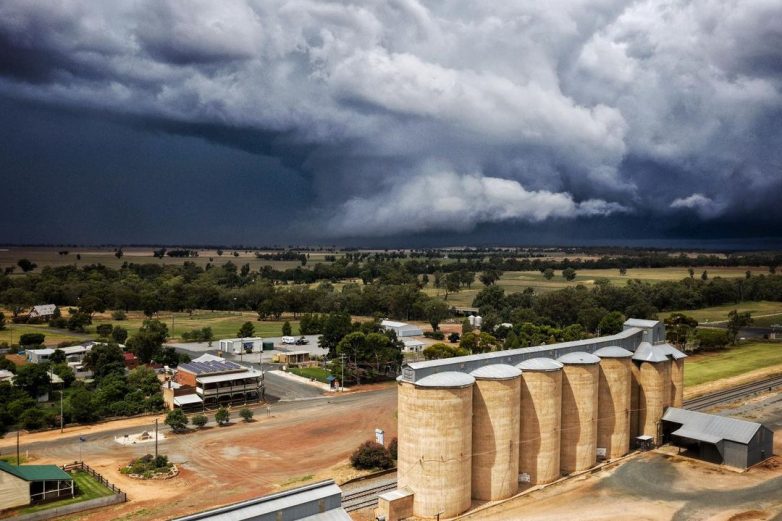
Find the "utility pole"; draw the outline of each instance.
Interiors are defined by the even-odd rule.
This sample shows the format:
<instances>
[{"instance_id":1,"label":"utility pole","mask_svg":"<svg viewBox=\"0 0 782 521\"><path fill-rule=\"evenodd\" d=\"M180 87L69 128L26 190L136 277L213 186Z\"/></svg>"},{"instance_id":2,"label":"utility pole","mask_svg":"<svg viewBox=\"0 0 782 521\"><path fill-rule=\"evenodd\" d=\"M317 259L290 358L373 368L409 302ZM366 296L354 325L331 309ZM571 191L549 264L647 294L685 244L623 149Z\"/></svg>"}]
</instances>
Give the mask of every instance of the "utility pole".
<instances>
[{"instance_id":1,"label":"utility pole","mask_svg":"<svg viewBox=\"0 0 782 521\"><path fill-rule=\"evenodd\" d=\"M20 466L20 435L19 430L17 430L16 435L16 442L17 462L17 466Z\"/></svg>"},{"instance_id":2,"label":"utility pole","mask_svg":"<svg viewBox=\"0 0 782 521\"><path fill-rule=\"evenodd\" d=\"M158 454L158 420L156 417L155 422L155 459L157 462Z\"/></svg>"},{"instance_id":3,"label":"utility pole","mask_svg":"<svg viewBox=\"0 0 782 521\"><path fill-rule=\"evenodd\" d=\"M63 405L64 385L64 381L61 388L60 399L60 419L61 435L64 431L64 426Z\"/></svg>"},{"instance_id":4,"label":"utility pole","mask_svg":"<svg viewBox=\"0 0 782 521\"><path fill-rule=\"evenodd\" d=\"M344 363L345 355L344 353L340 355L341 363L341 371L340 388L340 392L344 392Z\"/></svg>"}]
</instances>

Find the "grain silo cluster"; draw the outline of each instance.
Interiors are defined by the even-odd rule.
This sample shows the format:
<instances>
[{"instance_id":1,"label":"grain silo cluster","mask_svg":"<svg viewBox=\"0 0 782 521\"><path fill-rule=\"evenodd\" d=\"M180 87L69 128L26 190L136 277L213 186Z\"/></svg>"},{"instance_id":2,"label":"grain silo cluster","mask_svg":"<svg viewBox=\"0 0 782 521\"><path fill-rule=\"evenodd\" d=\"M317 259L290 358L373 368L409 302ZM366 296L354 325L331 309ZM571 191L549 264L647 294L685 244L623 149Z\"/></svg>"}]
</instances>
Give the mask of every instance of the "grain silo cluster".
<instances>
[{"instance_id":1,"label":"grain silo cluster","mask_svg":"<svg viewBox=\"0 0 782 521\"><path fill-rule=\"evenodd\" d=\"M420 517L452 517L467 511L474 501L503 500L516 494L521 487L552 482L566 475L591 468L600 460L621 457L631 450L631 440L641 435L660 440L660 421L666 407L682 403L684 354L665 342L664 326L656 321L628 320L622 333L608 337L408 364L398 380L399 407L398 486L413 492L413 514Z\"/></svg>"}]
</instances>

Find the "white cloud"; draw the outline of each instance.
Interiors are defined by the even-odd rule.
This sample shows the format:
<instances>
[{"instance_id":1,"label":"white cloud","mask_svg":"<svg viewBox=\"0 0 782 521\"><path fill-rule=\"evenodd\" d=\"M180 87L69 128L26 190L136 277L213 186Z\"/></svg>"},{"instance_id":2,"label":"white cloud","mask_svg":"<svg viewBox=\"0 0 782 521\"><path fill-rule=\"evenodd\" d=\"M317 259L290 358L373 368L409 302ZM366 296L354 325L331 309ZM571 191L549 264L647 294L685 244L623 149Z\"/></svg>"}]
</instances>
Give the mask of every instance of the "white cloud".
<instances>
[{"instance_id":1,"label":"white cloud","mask_svg":"<svg viewBox=\"0 0 782 521\"><path fill-rule=\"evenodd\" d=\"M699 193L695 193L687 197L678 198L671 202L670 207L676 209L688 209L695 210L702 218L712 218L720 215L725 208L725 204L715 201L710 198Z\"/></svg>"},{"instance_id":2,"label":"white cloud","mask_svg":"<svg viewBox=\"0 0 782 521\"><path fill-rule=\"evenodd\" d=\"M552 218L573 218L581 216L604 216L628 210L620 204L593 199L577 203L570 194L545 191L529 191L516 181L472 174L460 174L449 171L430 169L407 179L401 179L367 197L356 197L344 203L330 222L331 233L338 235L390 235L406 232L418 232L428 230L470 230L480 223L514 220L537 222Z\"/></svg>"}]
</instances>

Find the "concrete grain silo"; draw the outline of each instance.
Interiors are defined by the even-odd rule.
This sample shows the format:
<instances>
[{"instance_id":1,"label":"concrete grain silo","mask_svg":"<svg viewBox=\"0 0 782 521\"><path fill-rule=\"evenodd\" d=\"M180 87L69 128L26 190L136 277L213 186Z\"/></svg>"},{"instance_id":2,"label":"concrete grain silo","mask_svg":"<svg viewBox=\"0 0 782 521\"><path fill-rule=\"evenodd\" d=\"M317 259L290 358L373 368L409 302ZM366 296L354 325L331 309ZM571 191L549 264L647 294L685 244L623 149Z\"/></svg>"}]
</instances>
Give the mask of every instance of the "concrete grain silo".
<instances>
[{"instance_id":1,"label":"concrete grain silo","mask_svg":"<svg viewBox=\"0 0 782 521\"><path fill-rule=\"evenodd\" d=\"M501 364L494 364L481 367L469 373L476 379L473 388L472 443L472 498L480 500L491 501L509 498L518 491L518 469L519 459L518 452L520 405L520 383L521 371L513 366Z\"/></svg>"},{"instance_id":2,"label":"concrete grain silo","mask_svg":"<svg viewBox=\"0 0 782 521\"><path fill-rule=\"evenodd\" d=\"M470 374L449 371L431 375L413 383L398 379L398 488L409 487L414 493L413 514L422 517L433 517L439 513L444 517L453 517L469 509L471 501L473 387L475 380Z\"/></svg>"},{"instance_id":3,"label":"concrete grain silo","mask_svg":"<svg viewBox=\"0 0 782 521\"><path fill-rule=\"evenodd\" d=\"M552 482L560 477L560 434L562 399L562 364L549 358L534 358L519 363L516 367L522 370L521 385L521 401L519 459L519 473L532 484L542 484Z\"/></svg>"},{"instance_id":4,"label":"concrete grain silo","mask_svg":"<svg viewBox=\"0 0 782 521\"><path fill-rule=\"evenodd\" d=\"M671 366L671 391L669 405L680 409L683 405L684 377L684 360L687 356L682 352L669 344L663 344L663 347L668 357L672 359Z\"/></svg>"},{"instance_id":5,"label":"concrete grain silo","mask_svg":"<svg viewBox=\"0 0 782 521\"><path fill-rule=\"evenodd\" d=\"M562 384L562 412L560 450L560 470L564 474L585 470L595 465L596 461L597 421L598 407L599 357L585 352L572 352L559 357L558 361L564 365Z\"/></svg>"},{"instance_id":6,"label":"concrete grain silo","mask_svg":"<svg viewBox=\"0 0 782 521\"><path fill-rule=\"evenodd\" d=\"M597 442L598 452L602 452L606 459L612 459L623 456L629 452L630 442L631 374L632 359L633 353L617 346L608 346L594 352L601 360L599 366Z\"/></svg>"},{"instance_id":7,"label":"concrete grain silo","mask_svg":"<svg viewBox=\"0 0 782 521\"><path fill-rule=\"evenodd\" d=\"M665 349L660 345L653 345L643 341L636 350L633 356L633 360L638 369L637 375L638 387L638 435L653 436L655 444L661 443L661 435L659 427L664 410L671 402L671 360L666 356Z\"/></svg>"}]
</instances>

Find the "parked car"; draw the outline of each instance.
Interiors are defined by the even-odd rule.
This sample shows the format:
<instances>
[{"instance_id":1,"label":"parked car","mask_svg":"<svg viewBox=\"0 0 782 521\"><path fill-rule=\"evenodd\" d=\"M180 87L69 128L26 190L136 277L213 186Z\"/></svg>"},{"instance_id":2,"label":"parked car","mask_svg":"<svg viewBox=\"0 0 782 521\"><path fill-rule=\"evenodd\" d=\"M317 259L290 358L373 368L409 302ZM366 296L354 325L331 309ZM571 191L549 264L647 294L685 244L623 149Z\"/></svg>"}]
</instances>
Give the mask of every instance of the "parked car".
<instances>
[{"instance_id":1,"label":"parked car","mask_svg":"<svg viewBox=\"0 0 782 521\"><path fill-rule=\"evenodd\" d=\"M309 341L303 336L299 338L295 341L296 346L297 345L305 345L309 343Z\"/></svg>"}]
</instances>

